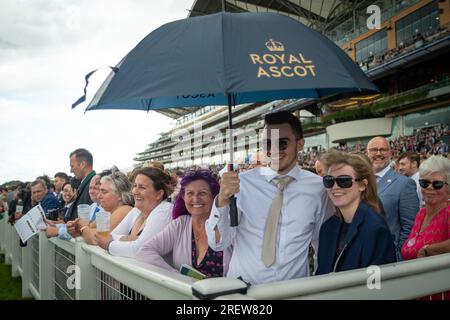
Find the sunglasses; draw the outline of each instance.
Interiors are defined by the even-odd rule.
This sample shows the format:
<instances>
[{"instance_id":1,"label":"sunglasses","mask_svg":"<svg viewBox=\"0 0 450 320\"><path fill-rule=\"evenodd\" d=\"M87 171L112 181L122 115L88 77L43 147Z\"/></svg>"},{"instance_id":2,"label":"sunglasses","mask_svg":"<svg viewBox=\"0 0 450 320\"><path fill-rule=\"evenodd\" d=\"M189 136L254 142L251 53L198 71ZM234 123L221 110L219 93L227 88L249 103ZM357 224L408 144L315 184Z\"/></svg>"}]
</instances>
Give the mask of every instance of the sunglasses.
<instances>
[{"instance_id":1,"label":"sunglasses","mask_svg":"<svg viewBox=\"0 0 450 320\"><path fill-rule=\"evenodd\" d=\"M285 138L282 138L278 140L278 150L282 151L288 148L289 140ZM267 140L263 141L263 148L268 151L271 150L272 146L272 141L270 140ZM275 141L274 142L275 144Z\"/></svg>"},{"instance_id":2,"label":"sunglasses","mask_svg":"<svg viewBox=\"0 0 450 320\"><path fill-rule=\"evenodd\" d=\"M197 177L208 178L212 177L212 173L210 170L206 169L197 169L193 170L189 170L185 172L184 177Z\"/></svg>"},{"instance_id":3,"label":"sunglasses","mask_svg":"<svg viewBox=\"0 0 450 320\"><path fill-rule=\"evenodd\" d=\"M440 180L431 181L426 179L419 179L419 183L422 188L426 189L431 184L434 189L437 190L441 189L444 185L448 185L448 183Z\"/></svg>"},{"instance_id":4,"label":"sunglasses","mask_svg":"<svg viewBox=\"0 0 450 320\"><path fill-rule=\"evenodd\" d=\"M329 189L333 187L336 182L338 186L342 188L349 188L353 185L353 181L357 182L358 181L362 181L363 179L364 178L352 179L354 178L348 175L343 175L335 177L334 177L330 175L327 175L323 177L323 184L325 188Z\"/></svg>"}]
</instances>

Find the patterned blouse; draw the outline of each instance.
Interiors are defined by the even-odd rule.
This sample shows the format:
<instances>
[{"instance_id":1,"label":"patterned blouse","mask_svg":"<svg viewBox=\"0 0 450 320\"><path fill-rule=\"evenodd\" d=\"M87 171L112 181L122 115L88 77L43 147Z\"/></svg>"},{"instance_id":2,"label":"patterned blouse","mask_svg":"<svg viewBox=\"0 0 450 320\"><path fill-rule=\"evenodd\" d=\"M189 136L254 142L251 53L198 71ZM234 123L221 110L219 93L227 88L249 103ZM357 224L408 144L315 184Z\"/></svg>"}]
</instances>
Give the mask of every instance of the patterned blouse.
<instances>
[{"instance_id":1,"label":"patterned blouse","mask_svg":"<svg viewBox=\"0 0 450 320\"><path fill-rule=\"evenodd\" d=\"M192 230L192 266L200 272L204 274L207 278L216 277L223 277L223 251L213 251L208 245L208 249L201 263L197 265L197 254L194 236L194 232Z\"/></svg>"},{"instance_id":2,"label":"patterned blouse","mask_svg":"<svg viewBox=\"0 0 450 320\"><path fill-rule=\"evenodd\" d=\"M420 230L426 215L426 208L422 208L416 216L415 221L410 234L402 247L402 255L405 260L416 259L418 252L423 246L441 242L450 239L450 206L442 209L436 214L425 228L421 232ZM424 299L429 300L446 300L450 299L450 291L440 293L430 296L420 298L420 300Z\"/></svg>"},{"instance_id":3,"label":"patterned blouse","mask_svg":"<svg viewBox=\"0 0 450 320\"><path fill-rule=\"evenodd\" d=\"M429 244L438 243L450 239L450 206L442 209L436 214L425 228L420 233L420 230L426 214L426 208L422 208L417 215L410 234L402 247L402 255L404 259L408 260L417 258L417 253L424 245Z\"/></svg>"}]
</instances>

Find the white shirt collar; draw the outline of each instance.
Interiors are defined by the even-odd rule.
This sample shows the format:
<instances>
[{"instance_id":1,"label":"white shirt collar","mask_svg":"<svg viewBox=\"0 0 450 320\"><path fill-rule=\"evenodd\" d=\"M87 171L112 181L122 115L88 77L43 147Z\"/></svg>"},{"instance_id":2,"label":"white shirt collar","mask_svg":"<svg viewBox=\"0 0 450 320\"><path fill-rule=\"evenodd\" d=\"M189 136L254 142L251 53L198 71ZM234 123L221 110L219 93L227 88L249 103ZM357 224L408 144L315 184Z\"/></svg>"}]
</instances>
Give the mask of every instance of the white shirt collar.
<instances>
[{"instance_id":1,"label":"white shirt collar","mask_svg":"<svg viewBox=\"0 0 450 320\"><path fill-rule=\"evenodd\" d=\"M414 175L411 176L412 179L416 181L418 181L420 176L420 174L418 170Z\"/></svg>"},{"instance_id":2,"label":"white shirt collar","mask_svg":"<svg viewBox=\"0 0 450 320\"><path fill-rule=\"evenodd\" d=\"M381 178L391 169L390 165L387 165L384 169L374 175L381 177L379 178Z\"/></svg>"},{"instance_id":3,"label":"white shirt collar","mask_svg":"<svg viewBox=\"0 0 450 320\"><path fill-rule=\"evenodd\" d=\"M271 168L269 167L261 167L261 173L269 183L273 178L280 176L280 174ZM288 176L293 177L296 181L300 180L301 175L301 171L300 166L296 165L286 174L283 176Z\"/></svg>"}]
</instances>

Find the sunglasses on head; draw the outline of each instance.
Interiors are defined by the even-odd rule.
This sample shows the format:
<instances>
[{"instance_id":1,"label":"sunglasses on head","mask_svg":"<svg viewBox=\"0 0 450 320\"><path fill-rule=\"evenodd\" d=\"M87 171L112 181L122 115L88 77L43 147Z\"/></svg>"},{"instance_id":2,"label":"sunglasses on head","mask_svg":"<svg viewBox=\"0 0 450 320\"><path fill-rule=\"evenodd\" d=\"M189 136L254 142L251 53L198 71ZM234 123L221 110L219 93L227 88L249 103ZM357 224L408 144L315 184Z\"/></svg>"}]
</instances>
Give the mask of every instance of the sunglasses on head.
<instances>
[{"instance_id":1,"label":"sunglasses on head","mask_svg":"<svg viewBox=\"0 0 450 320\"><path fill-rule=\"evenodd\" d=\"M189 170L185 172L184 177L192 177L192 176L208 178L212 176L212 174L210 170L206 169L192 169L194 170Z\"/></svg>"},{"instance_id":2,"label":"sunglasses on head","mask_svg":"<svg viewBox=\"0 0 450 320\"><path fill-rule=\"evenodd\" d=\"M348 175L342 175L335 177L334 177L330 175L327 175L323 177L323 183L324 187L328 189L333 187L336 182L338 186L342 188L349 188L353 185L353 181L358 182L356 181L361 181L364 179L362 178L354 179L354 178Z\"/></svg>"},{"instance_id":3,"label":"sunglasses on head","mask_svg":"<svg viewBox=\"0 0 450 320\"><path fill-rule=\"evenodd\" d=\"M448 183L440 180L431 181L426 179L419 179L419 183L422 188L426 189L431 184L434 189L437 190L441 189L444 185L448 185L446 184Z\"/></svg>"}]
</instances>

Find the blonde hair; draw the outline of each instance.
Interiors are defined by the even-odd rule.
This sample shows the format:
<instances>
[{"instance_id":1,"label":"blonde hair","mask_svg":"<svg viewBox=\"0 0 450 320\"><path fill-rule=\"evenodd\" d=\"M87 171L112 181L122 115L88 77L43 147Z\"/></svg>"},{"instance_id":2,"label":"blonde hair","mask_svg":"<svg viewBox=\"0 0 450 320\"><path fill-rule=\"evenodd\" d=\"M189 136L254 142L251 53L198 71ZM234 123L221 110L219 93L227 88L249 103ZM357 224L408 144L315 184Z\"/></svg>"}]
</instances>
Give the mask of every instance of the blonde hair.
<instances>
[{"instance_id":1,"label":"blonde hair","mask_svg":"<svg viewBox=\"0 0 450 320\"><path fill-rule=\"evenodd\" d=\"M377 193L376 179L373 170L372 164L365 154L357 153L348 153L332 150L323 155L320 160L324 164L326 164L326 170L327 172L332 165L343 164L352 167L356 174L356 178L368 180L365 190L361 193L361 200L368 204L373 209L380 214L380 210Z\"/></svg>"}]
</instances>

